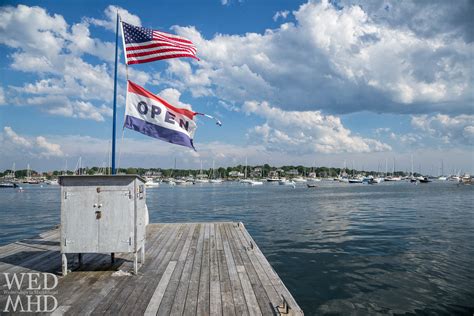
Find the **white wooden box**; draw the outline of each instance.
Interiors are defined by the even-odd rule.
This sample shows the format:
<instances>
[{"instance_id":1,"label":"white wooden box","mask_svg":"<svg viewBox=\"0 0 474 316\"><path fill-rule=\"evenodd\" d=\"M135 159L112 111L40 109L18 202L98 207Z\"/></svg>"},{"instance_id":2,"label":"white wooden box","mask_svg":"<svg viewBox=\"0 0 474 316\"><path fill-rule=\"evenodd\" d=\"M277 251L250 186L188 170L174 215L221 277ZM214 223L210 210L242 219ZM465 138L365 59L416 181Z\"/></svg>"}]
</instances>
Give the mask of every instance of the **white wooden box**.
<instances>
[{"instance_id":1,"label":"white wooden box","mask_svg":"<svg viewBox=\"0 0 474 316\"><path fill-rule=\"evenodd\" d=\"M137 175L122 175L104 176L61 176L59 182L61 186L61 249L63 264L63 275L67 275L67 253L112 253L112 259L115 252L129 252L134 253L134 272L137 273L137 251L142 250L142 264L144 259L146 228L148 218L146 202L145 180Z\"/></svg>"}]
</instances>

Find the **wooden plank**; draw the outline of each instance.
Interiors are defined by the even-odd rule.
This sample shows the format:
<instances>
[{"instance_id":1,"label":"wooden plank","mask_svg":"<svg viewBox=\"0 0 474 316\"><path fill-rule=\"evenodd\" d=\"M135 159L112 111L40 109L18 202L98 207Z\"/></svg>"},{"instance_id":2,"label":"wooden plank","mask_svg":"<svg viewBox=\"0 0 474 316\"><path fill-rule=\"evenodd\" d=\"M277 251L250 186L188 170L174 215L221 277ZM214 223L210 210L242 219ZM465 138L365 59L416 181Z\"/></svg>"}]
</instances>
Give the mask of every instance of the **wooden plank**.
<instances>
[{"instance_id":1,"label":"wooden plank","mask_svg":"<svg viewBox=\"0 0 474 316\"><path fill-rule=\"evenodd\" d=\"M230 231L232 235L232 244L239 248L235 250L235 255L241 257L243 265L241 269L245 271L245 276L239 272L239 277L241 278L241 282L244 288L244 295L250 293L245 288L244 284L250 283L252 291L254 295L249 294L249 297L246 296L246 301L250 305L254 298L258 301L259 312L254 311L253 313L272 314L275 310L269 303L270 300L264 287L261 280L260 275L258 275L249 257L253 251L248 245L249 245L246 241L241 239L239 235L240 227L236 225L232 225ZM274 290L275 296L274 306L278 305L279 297ZM273 290L273 286L270 284L269 288ZM249 307L250 314L252 312L250 307Z\"/></svg>"},{"instance_id":2,"label":"wooden plank","mask_svg":"<svg viewBox=\"0 0 474 316\"><path fill-rule=\"evenodd\" d=\"M222 250L217 250L217 256L219 271L219 276L221 295L222 306L222 310L224 315L235 315L235 309L233 301L232 289L224 251L222 245ZM223 224L219 222L216 226L216 237L220 240L220 244L223 245L222 240L222 235L220 232Z\"/></svg>"},{"instance_id":3,"label":"wooden plank","mask_svg":"<svg viewBox=\"0 0 474 316\"><path fill-rule=\"evenodd\" d=\"M221 235L226 237L223 239L223 243L224 253L226 260L232 291L233 298L235 307L235 311L237 315L248 315L248 309L245 300L242 287L240 281L237 271L236 266L229 243L229 237L226 232L226 227L229 224L224 224L221 228Z\"/></svg>"},{"instance_id":4,"label":"wooden plank","mask_svg":"<svg viewBox=\"0 0 474 316\"><path fill-rule=\"evenodd\" d=\"M120 307L118 306L108 309L108 312L115 314L124 313L124 309L129 309L135 305L130 301L136 301L142 295L138 295L138 291L143 289L145 284L145 288L142 294L144 299L141 303L141 308L145 309L153 295L167 267L173 253L177 248L181 241L181 237L185 232L185 227L180 225L176 227L177 234L170 239L158 256L152 259L149 263L149 269L143 269L142 273L147 273L148 271L147 277L141 275L137 278L133 278L122 291L123 303ZM158 258L163 259L159 262L157 262Z\"/></svg>"},{"instance_id":5,"label":"wooden plank","mask_svg":"<svg viewBox=\"0 0 474 316\"><path fill-rule=\"evenodd\" d=\"M249 315L272 314L276 311L272 308L280 303L280 295L284 296L290 306L290 314L297 315L303 314L296 302L244 227L235 223L201 223L197 224L152 224L147 227L147 260L137 276L111 277L116 269L131 269L132 253L116 254L117 261L111 266L109 256L105 254L83 254L83 266L64 277L60 277L56 295L60 305L55 314L87 315L102 314L139 315L143 314L176 315ZM35 238L0 247L9 255L0 258L0 273L7 271L47 271L58 272L61 264L58 242L60 231L54 230ZM75 256L67 255L71 261ZM248 246L253 243L253 250Z\"/></svg>"},{"instance_id":6,"label":"wooden plank","mask_svg":"<svg viewBox=\"0 0 474 316\"><path fill-rule=\"evenodd\" d=\"M179 281L178 286L174 299L171 310L171 315L179 315L183 314L185 304L182 302L185 302L189 286L194 261L199 238L200 234L200 226L196 226L192 239L190 248L186 258L185 264Z\"/></svg>"},{"instance_id":7,"label":"wooden plank","mask_svg":"<svg viewBox=\"0 0 474 316\"><path fill-rule=\"evenodd\" d=\"M145 311L144 315L150 316L152 315L156 315L157 313L166 289L171 278L171 276L176 266L177 261L170 261L163 275L160 280L150 301Z\"/></svg>"},{"instance_id":8,"label":"wooden plank","mask_svg":"<svg viewBox=\"0 0 474 316\"><path fill-rule=\"evenodd\" d=\"M85 261L78 271L69 274L65 277L61 277L57 288L55 289L58 293L56 296L59 306L68 307L69 305L68 312L75 309L75 304L80 304L82 296L88 292L90 287L98 278L101 272L90 272L92 266L101 268L110 267L110 262L108 257L101 254L88 254L84 256Z\"/></svg>"},{"instance_id":9,"label":"wooden plank","mask_svg":"<svg viewBox=\"0 0 474 316\"><path fill-rule=\"evenodd\" d=\"M97 308L92 312L95 313L102 314L106 312L111 313L115 310L120 310L124 302L124 298L128 297L133 289L133 286L127 286L129 282L136 282L138 283L141 278L139 275L137 278L123 277L119 282L115 288L105 297L103 302L97 306ZM176 242L176 237L179 233L178 227L172 226L171 225L171 229L168 241L160 250L164 252L168 251L168 246L174 242ZM146 287L148 288L148 284L149 282L153 283L157 279L153 276L144 281ZM154 285L148 298L150 298L159 280L159 278ZM152 260L147 262L149 266L152 264ZM119 300L119 297L122 297L122 300ZM143 303L144 306L148 305ZM157 259L155 257L153 261Z\"/></svg>"},{"instance_id":10,"label":"wooden plank","mask_svg":"<svg viewBox=\"0 0 474 316\"><path fill-rule=\"evenodd\" d=\"M184 240L183 236L189 231L189 228L182 224L173 224L174 228L179 230L178 234L174 238L174 242L165 248L156 259L150 263L150 267L145 272L145 276L146 288L140 296L135 305L136 306L134 309L133 314L140 314L144 313L145 309L149 302L154 292L166 266L175 252L180 250L178 244L183 244Z\"/></svg>"},{"instance_id":11,"label":"wooden plank","mask_svg":"<svg viewBox=\"0 0 474 316\"><path fill-rule=\"evenodd\" d=\"M59 249L59 230L53 230L46 235L46 238L39 237L35 238L31 238L19 241L0 247L0 259L5 258L13 254L17 254L23 251L31 251L35 249L39 249L40 250L45 249L49 249L54 250Z\"/></svg>"},{"instance_id":12,"label":"wooden plank","mask_svg":"<svg viewBox=\"0 0 474 316\"><path fill-rule=\"evenodd\" d=\"M148 287L147 272L150 268L149 262L154 258L162 254L165 250L163 246L172 241L170 239L174 230L172 226L164 224L162 228L152 226L148 234L152 236L155 235L155 238L147 238L150 240L146 246L147 251L145 263L139 270L138 275L134 277L128 282L124 291L127 295L123 297L124 301L120 310L120 314L129 314L134 313L136 309L134 307L143 296L143 294L148 288L151 295L151 286ZM142 304L146 305L144 301L140 304ZM157 283L160 280L156 280Z\"/></svg>"},{"instance_id":13,"label":"wooden plank","mask_svg":"<svg viewBox=\"0 0 474 316\"><path fill-rule=\"evenodd\" d=\"M257 258L255 254L255 245L253 245L254 248L247 251L246 254L248 257L257 277L261 284L264 289L266 295L268 300L272 303L272 306L275 306L279 304L281 299L279 295L275 289L270 279L267 275L260 262ZM243 243L249 245L250 243L244 238L243 233L243 229L238 229L234 231L236 231L240 237ZM251 270L246 262L246 267L250 272ZM263 312L264 308L260 302L260 306ZM253 281L254 277L250 275L250 280ZM263 304L268 305L264 300ZM261 295L257 296L260 298Z\"/></svg>"},{"instance_id":14,"label":"wooden plank","mask_svg":"<svg viewBox=\"0 0 474 316\"><path fill-rule=\"evenodd\" d=\"M254 254L257 259L270 280L276 291L279 295L283 295L288 304L292 310L293 315L302 315L303 313L291 294L278 276L264 256L257 245L252 238L241 222L241 229L244 234L246 239L253 242L254 248Z\"/></svg>"},{"instance_id":15,"label":"wooden plank","mask_svg":"<svg viewBox=\"0 0 474 316\"><path fill-rule=\"evenodd\" d=\"M203 246L204 234L205 229L203 224L199 224L200 232L196 249L196 253L194 259L193 266L190 278L188 290L186 298L185 305L183 313L185 315L195 315L197 311L197 305L199 285L199 280L202 261Z\"/></svg>"},{"instance_id":16,"label":"wooden plank","mask_svg":"<svg viewBox=\"0 0 474 316\"><path fill-rule=\"evenodd\" d=\"M210 242L210 224L206 222L205 227L203 246L203 253L201 263L201 271L199 282L198 298L197 309L197 314L202 315L210 315L210 248L209 250Z\"/></svg>"},{"instance_id":17,"label":"wooden plank","mask_svg":"<svg viewBox=\"0 0 474 316\"><path fill-rule=\"evenodd\" d=\"M217 255L216 224L212 223L210 231L210 315L222 315L222 304L219 275L219 265Z\"/></svg>"},{"instance_id":18,"label":"wooden plank","mask_svg":"<svg viewBox=\"0 0 474 316\"><path fill-rule=\"evenodd\" d=\"M187 256L188 255L192 240L195 235L194 234L196 226L195 224L187 225L185 226L189 227L189 232L187 236L183 246L177 248L182 250L176 252L172 259L177 259L177 264L169 282L167 290L163 298L157 314L160 315L169 315L172 308L173 302L176 295L178 289L179 283L185 264ZM184 300L180 302L182 303Z\"/></svg>"},{"instance_id":19,"label":"wooden plank","mask_svg":"<svg viewBox=\"0 0 474 316\"><path fill-rule=\"evenodd\" d=\"M84 304L75 304L75 308L71 310L71 314L82 315L90 315L101 301L104 299L117 284L123 277L113 277L111 270L116 270L112 266L109 271L105 271L100 274L97 281L90 287L88 293L81 298ZM151 245L165 237L163 231L166 230L166 225L159 225L156 230L149 229L156 235L150 234L147 239L149 244Z\"/></svg>"},{"instance_id":20,"label":"wooden plank","mask_svg":"<svg viewBox=\"0 0 474 316\"><path fill-rule=\"evenodd\" d=\"M247 305L249 312L250 315L262 315L258 302L248 276L244 266L239 265L238 267L237 265L237 270L242 286Z\"/></svg>"},{"instance_id":21,"label":"wooden plank","mask_svg":"<svg viewBox=\"0 0 474 316\"><path fill-rule=\"evenodd\" d=\"M216 245L217 251L223 251L223 246L222 239L220 231L220 226L224 224L222 223L216 223L215 225Z\"/></svg>"}]
</instances>

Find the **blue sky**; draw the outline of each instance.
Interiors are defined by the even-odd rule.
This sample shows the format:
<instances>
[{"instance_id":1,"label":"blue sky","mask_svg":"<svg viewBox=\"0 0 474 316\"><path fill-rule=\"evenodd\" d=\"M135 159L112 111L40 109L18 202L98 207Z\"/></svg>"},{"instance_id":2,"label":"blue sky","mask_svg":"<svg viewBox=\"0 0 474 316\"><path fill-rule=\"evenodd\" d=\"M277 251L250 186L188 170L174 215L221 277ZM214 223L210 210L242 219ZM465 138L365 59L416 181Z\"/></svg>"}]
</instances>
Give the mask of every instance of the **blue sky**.
<instances>
[{"instance_id":1,"label":"blue sky","mask_svg":"<svg viewBox=\"0 0 474 316\"><path fill-rule=\"evenodd\" d=\"M454 6L444 2L394 1L228 1L162 1L158 2L46 1L7 2L0 9L0 169L10 168L14 162L17 168L25 168L28 163L36 170L62 169L66 162L71 169L80 156L88 166L107 164L110 146L115 12L119 11L124 21L185 36L195 43L201 61L178 59L129 66L129 78L179 106L191 105L194 110L217 116L224 122L220 129L211 121L200 119L195 137L197 152L165 143L126 129L123 142L118 132L119 166L170 167L177 157L179 167L199 168L201 159L208 167L214 159L217 165L232 165L245 162L246 156L250 164L270 163L275 165L294 164L342 166L345 161L359 168L376 169L394 160L401 171L410 169L410 156L414 156L416 169L437 174L442 160L446 173L456 171L474 172L473 47L472 1L458 1ZM125 73L122 47L120 42L119 94L118 125L123 125Z\"/></svg>"}]
</instances>

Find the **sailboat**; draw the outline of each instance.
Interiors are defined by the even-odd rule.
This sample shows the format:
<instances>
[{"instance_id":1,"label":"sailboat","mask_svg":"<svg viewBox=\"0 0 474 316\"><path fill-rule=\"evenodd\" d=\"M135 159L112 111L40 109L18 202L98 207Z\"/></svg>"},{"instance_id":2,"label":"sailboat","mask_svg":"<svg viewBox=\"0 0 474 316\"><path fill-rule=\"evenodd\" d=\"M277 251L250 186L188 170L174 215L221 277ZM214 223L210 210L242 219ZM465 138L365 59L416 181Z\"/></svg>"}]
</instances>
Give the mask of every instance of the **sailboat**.
<instances>
[{"instance_id":1,"label":"sailboat","mask_svg":"<svg viewBox=\"0 0 474 316\"><path fill-rule=\"evenodd\" d=\"M346 160L344 160L344 166L342 170L341 170L339 175L338 178L334 179L336 180L343 183L349 183L349 179L346 170L347 166L346 164Z\"/></svg>"},{"instance_id":2,"label":"sailboat","mask_svg":"<svg viewBox=\"0 0 474 316\"><path fill-rule=\"evenodd\" d=\"M244 179L241 179L240 182L246 184L251 184L252 180L247 178L247 169L248 165L247 167L248 162L247 161L247 156L245 162L244 175Z\"/></svg>"},{"instance_id":3,"label":"sailboat","mask_svg":"<svg viewBox=\"0 0 474 316\"><path fill-rule=\"evenodd\" d=\"M9 178L11 180L8 180L0 182L0 188L14 188L18 187L18 186L15 180L15 163L13 163L13 168L9 175L5 176L5 179Z\"/></svg>"},{"instance_id":4,"label":"sailboat","mask_svg":"<svg viewBox=\"0 0 474 316\"><path fill-rule=\"evenodd\" d=\"M202 159L200 162L200 171L198 175L197 175L195 180L193 181L196 183L209 183L209 180L207 179L207 175L204 175L202 169Z\"/></svg>"},{"instance_id":5,"label":"sailboat","mask_svg":"<svg viewBox=\"0 0 474 316\"><path fill-rule=\"evenodd\" d=\"M223 182L224 181L220 178L215 178L215 162L213 159L212 170L212 178L208 181L211 183L215 184L219 184Z\"/></svg>"},{"instance_id":6,"label":"sailboat","mask_svg":"<svg viewBox=\"0 0 474 316\"><path fill-rule=\"evenodd\" d=\"M31 176L31 171L29 163L27 166L27 176L25 181L24 182L24 183L33 184L39 184L39 181L35 179L34 180Z\"/></svg>"},{"instance_id":7,"label":"sailboat","mask_svg":"<svg viewBox=\"0 0 474 316\"><path fill-rule=\"evenodd\" d=\"M395 157L393 160L393 165L392 176L385 177L385 181L400 181L402 180L400 176L395 176Z\"/></svg>"},{"instance_id":8,"label":"sailboat","mask_svg":"<svg viewBox=\"0 0 474 316\"><path fill-rule=\"evenodd\" d=\"M246 184L250 184L248 185L254 186L263 185L263 182L255 179L251 179L247 178L248 169L247 171L248 166L247 157L246 157L244 173L244 179L241 179L240 182Z\"/></svg>"},{"instance_id":9,"label":"sailboat","mask_svg":"<svg viewBox=\"0 0 474 316\"><path fill-rule=\"evenodd\" d=\"M444 175L444 169L443 160L441 160L441 173L439 177L438 176L438 180L442 181L446 181L448 178L448 177Z\"/></svg>"}]
</instances>

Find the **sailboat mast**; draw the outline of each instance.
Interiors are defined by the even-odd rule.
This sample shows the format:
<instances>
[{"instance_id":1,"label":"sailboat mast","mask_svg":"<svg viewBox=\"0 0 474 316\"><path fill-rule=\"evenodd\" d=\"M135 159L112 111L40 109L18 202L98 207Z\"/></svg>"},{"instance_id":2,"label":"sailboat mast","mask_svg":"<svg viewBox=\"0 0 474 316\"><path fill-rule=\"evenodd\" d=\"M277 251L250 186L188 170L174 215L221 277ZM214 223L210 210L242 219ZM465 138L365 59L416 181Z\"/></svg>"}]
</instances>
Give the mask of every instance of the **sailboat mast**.
<instances>
[{"instance_id":1,"label":"sailboat mast","mask_svg":"<svg viewBox=\"0 0 474 316\"><path fill-rule=\"evenodd\" d=\"M247 158L246 156L245 165L245 170L244 168L245 175L244 176L246 180L247 176Z\"/></svg>"}]
</instances>

